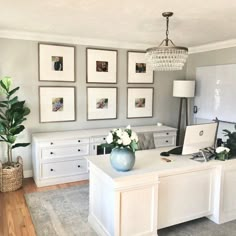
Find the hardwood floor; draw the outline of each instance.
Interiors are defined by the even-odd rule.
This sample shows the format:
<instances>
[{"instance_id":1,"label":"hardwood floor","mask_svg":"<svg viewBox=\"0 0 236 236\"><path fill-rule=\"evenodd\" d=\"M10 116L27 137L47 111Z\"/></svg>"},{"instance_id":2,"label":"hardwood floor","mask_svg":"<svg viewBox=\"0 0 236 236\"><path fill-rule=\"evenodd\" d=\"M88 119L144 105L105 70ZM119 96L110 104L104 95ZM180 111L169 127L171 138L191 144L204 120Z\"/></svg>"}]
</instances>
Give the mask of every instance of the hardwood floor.
<instances>
[{"instance_id":1,"label":"hardwood floor","mask_svg":"<svg viewBox=\"0 0 236 236\"><path fill-rule=\"evenodd\" d=\"M0 193L0 236L36 236L34 228L29 211L26 204L24 196L25 193L38 192L46 191L56 189L64 188L77 185L88 183L88 181L82 181L76 182L45 187L37 188L32 178L27 178L29 179L24 179L23 188L13 192L5 193Z\"/></svg>"}]
</instances>

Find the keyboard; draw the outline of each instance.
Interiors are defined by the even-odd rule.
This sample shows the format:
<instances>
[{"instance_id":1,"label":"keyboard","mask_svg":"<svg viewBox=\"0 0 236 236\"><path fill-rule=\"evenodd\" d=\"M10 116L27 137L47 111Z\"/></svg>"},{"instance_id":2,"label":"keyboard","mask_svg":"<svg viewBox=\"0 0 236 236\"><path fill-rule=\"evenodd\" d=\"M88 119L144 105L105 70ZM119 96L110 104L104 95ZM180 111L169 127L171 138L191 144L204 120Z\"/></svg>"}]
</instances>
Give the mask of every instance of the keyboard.
<instances>
[{"instance_id":1,"label":"keyboard","mask_svg":"<svg viewBox=\"0 0 236 236\"><path fill-rule=\"evenodd\" d=\"M169 154L182 155L183 146L180 146L176 147L168 151Z\"/></svg>"}]
</instances>

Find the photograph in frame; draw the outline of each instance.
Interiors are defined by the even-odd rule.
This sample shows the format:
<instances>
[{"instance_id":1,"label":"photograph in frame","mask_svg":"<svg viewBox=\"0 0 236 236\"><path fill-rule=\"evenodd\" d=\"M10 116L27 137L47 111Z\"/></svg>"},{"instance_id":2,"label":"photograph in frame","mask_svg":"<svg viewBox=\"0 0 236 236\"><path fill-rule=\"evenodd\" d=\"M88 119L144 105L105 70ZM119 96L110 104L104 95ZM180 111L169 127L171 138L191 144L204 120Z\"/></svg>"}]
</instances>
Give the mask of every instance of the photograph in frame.
<instances>
[{"instance_id":1,"label":"photograph in frame","mask_svg":"<svg viewBox=\"0 0 236 236\"><path fill-rule=\"evenodd\" d=\"M43 86L39 87L39 95L40 117L40 121L41 123L48 122L56 122L75 121L75 87L60 87L58 86L54 87L50 87Z\"/></svg>"},{"instance_id":2,"label":"photograph in frame","mask_svg":"<svg viewBox=\"0 0 236 236\"><path fill-rule=\"evenodd\" d=\"M117 117L117 88L115 87L87 87L87 120L95 120L112 119L116 119Z\"/></svg>"},{"instance_id":3,"label":"photograph in frame","mask_svg":"<svg viewBox=\"0 0 236 236\"><path fill-rule=\"evenodd\" d=\"M87 76L86 74L87 83L117 83L117 54L118 54L117 50L104 50L89 48L87 48L86 53L86 57Z\"/></svg>"},{"instance_id":4,"label":"photograph in frame","mask_svg":"<svg viewBox=\"0 0 236 236\"><path fill-rule=\"evenodd\" d=\"M154 92L154 88L128 88L127 91L127 118L137 118L152 117L153 115L153 102Z\"/></svg>"},{"instance_id":5,"label":"photograph in frame","mask_svg":"<svg viewBox=\"0 0 236 236\"><path fill-rule=\"evenodd\" d=\"M128 58L128 81L129 85L130 83L149 84L147 83L152 84L153 82L153 70L146 62L145 56L145 52L137 52L129 51L127 52Z\"/></svg>"},{"instance_id":6,"label":"photograph in frame","mask_svg":"<svg viewBox=\"0 0 236 236\"><path fill-rule=\"evenodd\" d=\"M47 44L43 44L39 43L38 47L39 47L39 81L44 81L67 82L75 82L75 47L73 46L55 45Z\"/></svg>"}]
</instances>

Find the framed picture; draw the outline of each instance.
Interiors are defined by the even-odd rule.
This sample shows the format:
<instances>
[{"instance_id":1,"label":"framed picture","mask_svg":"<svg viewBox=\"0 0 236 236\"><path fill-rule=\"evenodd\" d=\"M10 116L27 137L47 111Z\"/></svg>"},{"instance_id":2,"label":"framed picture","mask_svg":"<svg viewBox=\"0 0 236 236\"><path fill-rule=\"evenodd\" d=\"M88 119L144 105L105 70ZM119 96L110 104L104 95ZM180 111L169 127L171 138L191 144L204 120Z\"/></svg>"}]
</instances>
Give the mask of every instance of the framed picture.
<instances>
[{"instance_id":1,"label":"framed picture","mask_svg":"<svg viewBox=\"0 0 236 236\"><path fill-rule=\"evenodd\" d=\"M128 51L127 56L128 54L128 83L138 83L142 84L153 83L153 71L151 67L147 65L145 57L145 52L134 52Z\"/></svg>"},{"instance_id":2,"label":"framed picture","mask_svg":"<svg viewBox=\"0 0 236 236\"><path fill-rule=\"evenodd\" d=\"M117 117L117 88L115 87L87 87L87 120L91 120L110 119L116 119Z\"/></svg>"},{"instance_id":3,"label":"framed picture","mask_svg":"<svg viewBox=\"0 0 236 236\"><path fill-rule=\"evenodd\" d=\"M39 94L40 122L56 122L75 121L75 87L50 87L43 86L39 87Z\"/></svg>"},{"instance_id":4,"label":"framed picture","mask_svg":"<svg viewBox=\"0 0 236 236\"><path fill-rule=\"evenodd\" d=\"M139 88L135 87L137 88L128 88L127 95L127 118L133 118L152 117L153 115L153 101L154 89L152 88Z\"/></svg>"},{"instance_id":5,"label":"framed picture","mask_svg":"<svg viewBox=\"0 0 236 236\"><path fill-rule=\"evenodd\" d=\"M71 82L75 82L75 47L73 46L54 45L48 44L43 44L39 43L38 48L39 46L39 81L44 81Z\"/></svg>"},{"instance_id":6,"label":"framed picture","mask_svg":"<svg viewBox=\"0 0 236 236\"><path fill-rule=\"evenodd\" d=\"M87 83L117 83L117 54L118 54L117 50L103 50L97 49L87 48L86 52L87 60L86 59L87 65Z\"/></svg>"}]
</instances>

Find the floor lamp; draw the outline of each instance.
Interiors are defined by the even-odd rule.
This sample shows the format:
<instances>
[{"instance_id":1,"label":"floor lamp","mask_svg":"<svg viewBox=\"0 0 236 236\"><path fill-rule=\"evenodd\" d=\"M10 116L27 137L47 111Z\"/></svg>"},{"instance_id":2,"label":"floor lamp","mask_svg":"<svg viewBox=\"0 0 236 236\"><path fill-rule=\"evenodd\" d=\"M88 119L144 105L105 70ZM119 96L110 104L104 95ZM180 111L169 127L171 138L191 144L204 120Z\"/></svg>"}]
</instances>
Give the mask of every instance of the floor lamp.
<instances>
[{"instance_id":1,"label":"floor lamp","mask_svg":"<svg viewBox=\"0 0 236 236\"><path fill-rule=\"evenodd\" d=\"M178 127L177 134L176 145L179 146L180 144L180 135L181 121L182 113L183 101L185 101L185 105L186 105L185 109L186 125L186 127L189 123L188 116L188 98L193 98L195 93L195 81L193 80L174 80L173 85L173 96L175 97L179 97L180 99L179 115L178 120Z\"/></svg>"}]
</instances>

